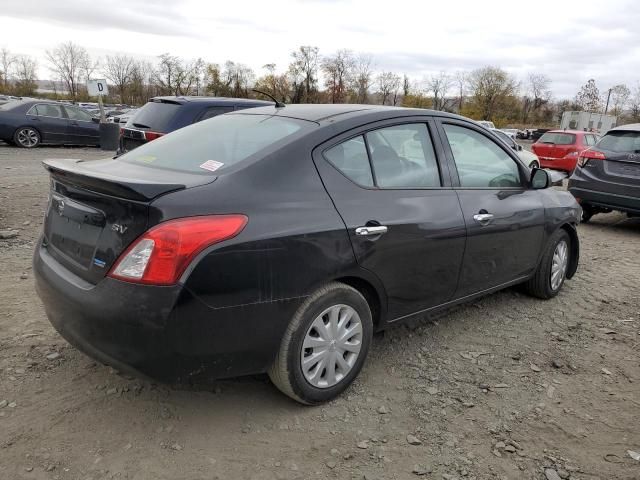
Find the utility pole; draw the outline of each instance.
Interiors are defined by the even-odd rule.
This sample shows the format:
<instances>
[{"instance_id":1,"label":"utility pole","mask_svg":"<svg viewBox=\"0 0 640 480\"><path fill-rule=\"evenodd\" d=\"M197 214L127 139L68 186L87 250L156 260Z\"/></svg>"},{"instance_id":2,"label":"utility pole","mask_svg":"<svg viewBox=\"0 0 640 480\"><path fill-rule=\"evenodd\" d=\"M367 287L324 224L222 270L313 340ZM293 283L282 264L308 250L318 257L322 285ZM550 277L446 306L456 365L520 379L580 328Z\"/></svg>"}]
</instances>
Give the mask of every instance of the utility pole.
<instances>
[{"instance_id":1,"label":"utility pole","mask_svg":"<svg viewBox=\"0 0 640 480\"><path fill-rule=\"evenodd\" d=\"M612 90L612 88L611 87L608 91L608 94L605 108L604 115L606 115L608 110L608 107Z\"/></svg>"}]
</instances>

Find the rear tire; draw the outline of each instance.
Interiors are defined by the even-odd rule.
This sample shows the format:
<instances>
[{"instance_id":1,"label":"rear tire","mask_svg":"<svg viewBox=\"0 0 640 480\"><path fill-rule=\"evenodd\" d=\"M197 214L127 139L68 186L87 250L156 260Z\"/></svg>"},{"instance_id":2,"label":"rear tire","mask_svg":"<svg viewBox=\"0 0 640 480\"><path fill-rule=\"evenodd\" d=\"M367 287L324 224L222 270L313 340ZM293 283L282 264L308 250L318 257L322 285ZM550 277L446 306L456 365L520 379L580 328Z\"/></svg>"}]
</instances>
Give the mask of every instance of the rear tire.
<instances>
[{"instance_id":1,"label":"rear tire","mask_svg":"<svg viewBox=\"0 0 640 480\"><path fill-rule=\"evenodd\" d=\"M365 299L356 289L342 283L334 282L319 289L306 299L295 314L286 330L276 357L268 372L270 379L279 390L298 402L309 405L317 405L335 398L349 386L359 373L365 361L371 342L373 331L373 325L370 307Z\"/></svg>"},{"instance_id":2,"label":"rear tire","mask_svg":"<svg viewBox=\"0 0 640 480\"><path fill-rule=\"evenodd\" d=\"M524 290L530 295L543 299L549 299L554 297L558 294L562 287L566 278L566 274L571 258L571 240L567 232L563 229L559 229L552 235L550 239L536 271L533 277L524 284Z\"/></svg>"},{"instance_id":3,"label":"rear tire","mask_svg":"<svg viewBox=\"0 0 640 480\"><path fill-rule=\"evenodd\" d=\"M591 219L592 217L595 213L593 207L587 204L585 204L580 207L582 207L582 211L581 222L584 223L588 223Z\"/></svg>"}]
</instances>

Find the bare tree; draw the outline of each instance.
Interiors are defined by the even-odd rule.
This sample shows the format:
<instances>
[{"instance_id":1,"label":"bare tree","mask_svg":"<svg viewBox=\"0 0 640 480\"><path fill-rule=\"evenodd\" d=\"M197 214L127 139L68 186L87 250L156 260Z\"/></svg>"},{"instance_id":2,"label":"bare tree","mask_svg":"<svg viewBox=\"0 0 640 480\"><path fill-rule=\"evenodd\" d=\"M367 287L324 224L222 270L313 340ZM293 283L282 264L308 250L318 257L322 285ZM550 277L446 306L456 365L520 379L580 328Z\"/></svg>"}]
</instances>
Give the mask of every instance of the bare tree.
<instances>
[{"instance_id":1,"label":"bare tree","mask_svg":"<svg viewBox=\"0 0 640 480\"><path fill-rule=\"evenodd\" d=\"M140 104L146 102L154 93L152 83L155 74L153 66L148 61L135 61L132 70L129 88L129 96L131 104Z\"/></svg>"},{"instance_id":2,"label":"bare tree","mask_svg":"<svg viewBox=\"0 0 640 480\"><path fill-rule=\"evenodd\" d=\"M345 103L347 96L347 90L352 78L353 72L355 65L355 61L351 52L343 49L338 51L333 55L323 58L321 64L321 68L325 76L328 93L332 103Z\"/></svg>"},{"instance_id":3,"label":"bare tree","mask_svg":"<svg viewBox=\"0 0 640 480\"><path fill-rule=\"evenodd\" d=\"M255 87L258 90L264 91L271 94L276 98L284 102L288 101L290 87L288 78L286 74L278 74L276 71L276 64L270 63L263 66L267 73L256 80Z\"/></svg>"},{"instance_id":4,"label":"bare tree","mask_svg":"<svg viewBox=\"0 0 640 480\"><path fill-rule=\"evenodd\" d=\"M636 122L640 122L640 81L634 89L632 94L629 100L629 105L630 113L632 121Z\"/></svg>"},{"instance_id":5,"label":"bare tree","mask_svg":"<svg viewBox=\"0 0 640 480\"><path fill-rule=\"evenodd\" d=\"M594 79L589 79L587 83L582 87L576 96L576 103L584 110L590 112L598 112L601 108L601 103L600 94Z\"/></svg>"},{"instance_id":6,"label":"bare tree","mask_svg":"<svg viewBox=\"0 0 640 480\"><path fill-rule=\"evenodd\" d=\"M442 70L439 74L430 76L426 83L427 91L433 93L433 109L438 110L445 110L446 96L450 89L453 83L453 81L451 77Z\"/></svg>"},{"instance_id":7,"label":"bare tree","mask_svg":"<svg viewBox=\"0 0 640 480\"><path fill-rule=\"evenodd\" d=\"M611 88L611 92L610 97L609 104L611 108L611 114L617 116L621 115L628 104L631 93L630 89L624 84L620 84Z\"/></svg>"},{"instance_id":8,"label":"bare tree","mask_svg":"<svg viewBox=\"0 0 640 480\"><path fill-rule=\"evenodd\" d=\"M4 92L8 92L10 87L9 81L12 67L15 62L15 56L6 48L2 48L0 51L0 87Z\"/></svg>"},{"instance_id":9,"label":"bare tree","mask_svg":"<svg viewBox=\"0 0 640 480\"><path fill-rule=\"evenodd\" d=\"M317 100L317 73L319 61L319 51L318 47L306 46L302 46L292 54L293 60L289 67L289 71L294 89L293 103L309 103Z\"/></svg>"},{"instance_id":10,"label":"bare tree","mask_svg":"<svg viewBox=\"0 0 640 480\"><path fill-rule=\"evenodd\" d=\"M79 86L82 80L86 80L87 74L95 68L86 49L71 42L59 44L55 49L45 51L45 55L50 65L50 69L65 85L69 93L73 100L77 99L79 92Z\"/></svg>"},{"instance_id":11,"label":"bare tree","mask_svg":"<svg viewBox=\"0 0 640 480\"><path fill-rule=\"evenodd\" d=\"M497 67L487 66L473 71L469 77L469 87L471 95L471 108L474 115L484 120L490 120L497 116L507 116L507 113L513 110L510 100L515 100L515 96L517 92L517 83L513 77L503 70Z\"/></svg>"},{"instance_id":12,"label":"bare tree","mask_svg":"<svg viewBox=\"0 0 640 480\"><path fill-rule=\"evenodd\" d=\"M106 56L103 68L103 73L105 76L116 88L120 97L121 102L125 103L131 99L126 97L127 88L130 84L136 67L136 63L133 57L126 55L116 55L112 56Z\"/></svg>"},{"instance_id":13,"label":"bare tree","mask_svg":"<svg viewBox=\"0 0 640 480\"><path fill-rule=\"evenodd\" d=\"M527 123L530 113L539 111L544 104L548 103L551 98L551 92L549 88L551 81L545 74L534 73L530 73L527 80L526 86L527 92L523 97L522 108L522 119L523 123Z\"/></svg>"},{"instance_id":14,"label":"bare tree","mask_svg":"<svg viewBox=\"0 0 640 480\"><path fill-rule=\"evenodd\" d=\"M36 76L37 64L36 60L29 56L25 55L19 55L15 57L15 67L14 65L15 81L14 91L17 95L24 96L34 95L37 89Z\"/></svg>"},{"instance_id":15,"label":"bare tree","mask_svg":"<svg viewBox=\"0 0 640 480\"><path fill-rule=\"evenodd\" d=\"M468 72L462 70L456 72L454 76L455 81L457 89L457 93L458 101L457 99L459 113L462 109L465 95L469 79L469 75Z\"/></svg>"},{"instance_id":16,"label":"bare tree","mask_svg":"<svg viewBox=\"0 0 640 480\"><path fill-rule=\"evenodd\" d=\"M355 102L361 104L368 103L369 91L372 85L373 79L373 60L371 56L362 54L355 59L353 71L352 84L352 88L354 92Z\"/></svg>"},{"instance_id":17,"label":"bare tree","mask_svg":"<svg viewBox=\"0 0 640 480\"><path fill-rule=\"evenodd\" d=\"M377 78L378 87L382 105L386 105L388 100L392 100L392 104L396 106L398 91L401 85L401 78L395 73L387 71L379 74Z\"/></svg>"}]
</instances>

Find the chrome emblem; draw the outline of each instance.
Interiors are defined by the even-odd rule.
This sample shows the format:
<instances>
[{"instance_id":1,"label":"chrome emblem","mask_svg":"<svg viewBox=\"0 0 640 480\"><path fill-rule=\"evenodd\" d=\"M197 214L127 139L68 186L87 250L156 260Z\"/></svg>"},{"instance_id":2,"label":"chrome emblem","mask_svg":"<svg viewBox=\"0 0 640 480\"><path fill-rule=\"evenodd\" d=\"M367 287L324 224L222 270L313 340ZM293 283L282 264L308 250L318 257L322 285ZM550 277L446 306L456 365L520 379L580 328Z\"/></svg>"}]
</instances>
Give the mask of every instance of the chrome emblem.
<instances>
[{"instance_id":1,"label":"chrome emblem","mask_svg":"<svg viewBox=\"0 0 640 480\"><path fill-rule=\"evenodd\" d=\"M123 225L115 224L114 223L111 227L112 230L122 235L123 234L128 230L128 227Z\"/></svg>"},{"instance_id":2,"label":"chrome emblem","mask_svg":"<svg viewBox=\"0 0 640 480\"><path fill-rule=\"evenodd\" d=\"M65 208L65 204L64 201L60 200L58 203L57 208L58 213L61 217L62 216Z\"/></svg>"}]
</instances>

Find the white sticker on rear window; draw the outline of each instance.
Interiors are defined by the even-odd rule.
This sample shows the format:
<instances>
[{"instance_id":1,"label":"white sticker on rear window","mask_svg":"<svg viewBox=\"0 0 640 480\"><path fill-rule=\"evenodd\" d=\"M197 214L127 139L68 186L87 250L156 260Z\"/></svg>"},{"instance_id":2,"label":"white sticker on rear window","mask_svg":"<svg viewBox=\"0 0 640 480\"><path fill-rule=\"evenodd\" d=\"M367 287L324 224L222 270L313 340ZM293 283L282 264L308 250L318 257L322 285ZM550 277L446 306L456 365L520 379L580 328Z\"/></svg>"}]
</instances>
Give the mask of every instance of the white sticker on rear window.
<instances>
[{"instance_id":1,"label":"white sticker on rear window","mask_svg":"<svg viewBox=\"0 0 640 480\"><path fill-rule=\"evenodd\" d=\"M208 160L200 165L200 168L211 171L215 171L223 166L224 164L225 163L213 160Z\"/></svg>"}]
</instances>

